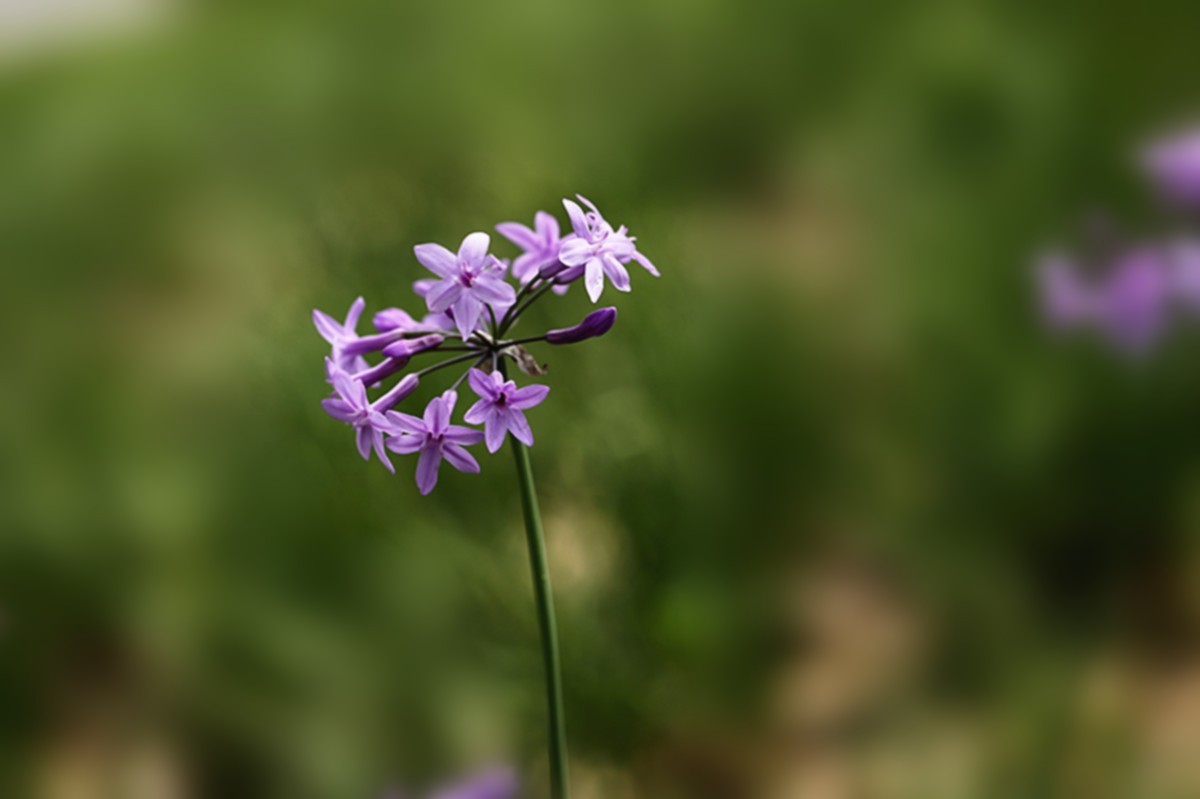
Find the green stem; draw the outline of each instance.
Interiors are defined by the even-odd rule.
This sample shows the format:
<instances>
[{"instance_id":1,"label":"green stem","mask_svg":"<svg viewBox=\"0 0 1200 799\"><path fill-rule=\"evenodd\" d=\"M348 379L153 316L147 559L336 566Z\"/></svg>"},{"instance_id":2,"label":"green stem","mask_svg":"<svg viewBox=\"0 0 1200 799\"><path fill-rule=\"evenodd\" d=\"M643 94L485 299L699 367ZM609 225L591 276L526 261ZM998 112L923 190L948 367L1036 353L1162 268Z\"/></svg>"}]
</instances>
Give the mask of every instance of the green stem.
<instances>
[{"instance_id":1,"label":"green stem","mask_svg":"<svg viewBox=\"0 0 1200 799\"><path fill-rule=\"evenodd\" d=\"M553 598L542 525L528 448L510 435L512 449L519 481L542 645L543 667L545 675L549 722L549 755L552 799L568 799L567 747L561 672Z\"/></svg>"}]
</instances>

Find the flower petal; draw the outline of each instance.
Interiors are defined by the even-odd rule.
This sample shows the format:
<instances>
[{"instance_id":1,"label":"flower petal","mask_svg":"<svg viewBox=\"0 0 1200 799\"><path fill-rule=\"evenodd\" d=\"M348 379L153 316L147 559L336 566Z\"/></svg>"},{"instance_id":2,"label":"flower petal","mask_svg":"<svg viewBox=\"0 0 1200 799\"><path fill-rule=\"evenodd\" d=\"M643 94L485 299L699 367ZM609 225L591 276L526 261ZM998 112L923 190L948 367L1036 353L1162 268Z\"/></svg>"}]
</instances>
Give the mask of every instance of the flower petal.
<instances>
[{"instance_id":1,"label":"flower petal","mask_svg":"<svg viewBox=\"0 0 1200 799\"><path fill-rule=\"evenodd\" d=\"M629 292L631 288L629 274L625 267L610 253L605 253L602 257L602 262L604 270L610 281L617 290L624 292Z\"/></svg>"},{"instance_id":2,"label":"flower petal","mask_svg":"<svg viewBox=\"0 0 1200 799\"><path fill-rule=\"evenodd\" d=\"M541 403L546 397L551 389L546 385L534 384L517 389L511 396L508 403L509 407L520 410L529 409Z\"/></svg>"},{"instance_id":3,"label":"flower petal","mask_svg":"<svg viewBox=\"0 0 1200 799\"><path fill-rule=\"evenodd\" d=\"M378 458L391 473L395 474L395 469L387 453L385 446L384 435L382 431L374 428L372 437L373 447Z\"/></svg>"},{"instance_id":4,"label":"flower petal","mask_svg":"<svg viewBox=\"0 0 1200 799\"><path fill-rule=\"evenodd\" d=\"M655 266L646 256L636 250L631 257L640 264L652 275L656 277L661 277L659 270Z\"/></svg>"},{"instance_id":5,"label":"flower petal","mask_svg":"<svg viewBox=\"0 0 1200 799\"><path fill-rule=\"evenodd\" d=\"M389 437L386 441L386 446L393 451L400 454L411 454L420 450L424 445L426 441L426 437L422 435L406 434Z\"/></svg>"},{"instance_id":6,"label":"flower petal","mask_svg":"<svg viewBox=\"0 0 1200 799\"><path fill-rule=\"evenodd\" d=\"M551 214L547 212L539 210L535 215L535 227L538 235L544 243L549 244L557 240L560 235L560 226L557 218Z\"/></svg>"},{"instance_id":7,"label":"flower petal","mask_svg":"<svg viewBox=\"0 0 1200 799\"><path fill-rule=\"evenodd\" d=\"M586 263L584 279L586 290L589 297L593 303L597 302L602 293L604 285L604 272L602 263L599 258L593 258Z\"/></svg>"},{"instance_id":8,"label":"flower petal","mask_svg":"<svg viewBox=\"0 0 1200 799\"><path fill-rule=\"evenodd\" d=\"M490 400L495 399L496 395L495 386L489 375L477 368L473 368L469 370L467 377L468 383L471 388L479 397Z\"/></svg>"},{"instance_id":9,"label":"flower petal","mask_svg":"<svg viewBox=\"0 0 1200 799\"><path fill-rule=\"evenodd\" d=\"M496 225L497 232L524 250L533 250L540 246L537 234L527 226L516 222L504 222Z\"/></svg>"},{"instance_id":10,"label":"flower petal","mask_svg":"<svg viewBox=\"0 0 1200 799\"><path fill-rule=\"evenodd\" d=\"M339 421L351 423L359 411L340 398L326 398L321 401L322 407L328 415Z\"/></svg>"},{"instance_id":11,"label":"flower petal","mask_svg":"<svg viewBox=\"0 0 1200 799\"><path fill-rule=\"evenodd\" d=\"M441 447L436 444L428 444L421 449L415 475L416 483L422 495L427 495L435 488L438 478L438 472L442 457Z\"/></svg>"},{"instance_id":12,"label":"flower petal","mask_svg":"<svg viewBox=\"0 0 1200 799\"><path fill-rule=\"evenodd\" d=\"M389 421L398 429L416 436L423 438L427 435L428 429L425 423L421 418L402 412L389 411L386 415Z\"/></svg>"},{"instance_id":13,"label":"flower petal","mask_svg":"<svg viewBox=\"0 0 1200 799\"><path fill-rule=\"evenodd\" d=\"M336 345L344 336L342 325L327 314L315 308L312 313L313 322L320 335L329 343Z\"/></svg>"},{"instance_id":14,"label":"flower petal","mask_svg":"<svg viewBox=\"0 0 1200 799\"><path fill-rule=\"evenodd\" d=\"M455 255L442 245L434 243L426 243L414 246L414 253L418 261L433 273L443 278L449 278L457 276L459 272Z\"/></svg>"},{"instance_id":15,"label":"flower petal","mask_svg":"<svg viewBox=\"0 0 1200 799\"><path fill-rule=\"evenodd\" d=\"M463 446L468 446L476 444L483 440L484 435L481 431L457 425L450 425L443 435L443 439L448 442L454 443Z\"/></svg>"},{"instance_id":16,"label":"flower petal","mask_svg":"<svg viewBox=\"0 0 1200 799\"><path fill-rule=\"evenodd\" d=\"M484 424L484 434L486 446L489 452L493 453L497 452L502 445L507 431L507 428L499 412L495 412L488 415Z\"/></svg>"},{"instance_id":17,"label":"flower petal","mask_svg":"<svg viewBox=\"0 0 1200 799\"><path fill-rule=\"evenodd\" d=\"M483 308L483 304L471 294L464 291L455 304L453 310L456 327L464 339L469 338L477 328Z\"/></svg>"},{"instance_id":18,"label":"flower petal","mask_svg":"<svg viewBox=\"0 0 1200 799\"><path fill-rule=\"evenodd\" d=\"M337 370L332 374L332 381L334 388L347 403L356 408L360 409L366 407L366 393L362 383L353 379L345 371Z\"/></svg>"},{"instance_id":19,"label":"flower petal","mask_svg":"<svg viewBox=\"0 0 1200 799\"><path fill-rule=\"evenodd\" d=\"M435 313L440 313L444 312L457 302L462 295L463 289L461 284L453 280L447 280L439 283L430 288L425 297L426 303L429 310Z\"/></svg>"},{"instance_id":20,"label":"flower petal","mask_svg":"<svg viewBox=\"0 0 1200 799\"><path fill-rule=\"evenodd\" d=\"M380 311L375 314L372 321L375 328L380 332L385 332L395 329L409 329L417 327L415 320L404 310L397 308L388 308Z\"/></svg>"},{"instance_id":21,"label":"flower petal","mask_svg":"<svg viewBox=\"0 0 1200 799\"><path fill-rule=\"evenodd\" d=\"M430 290L441 281L434 278L425 278L414 281L412 288L415 294L424 299Z\"/></svg>"},{"instance_id":22,"label":"flower petal","mask_svg":"<svg viewBox=\"0 0 1200 799\"><path fill-rule=\"evenodd\" d=\"M365 307L365 299L360 295L351 306L345 319L344 328L347 331L354 331Z\"/></svg>"},{"instance_id":23,"label":"flower petal","mask_svg":"<svg viewBox=\"0 0 1200 799\"><path fill-rule=\"evenodd\" d=\"M593 246L581 238L564 239L559 251L558 259L568 267L573 267L584 263L592 255Z\"/></svg>"},{"instance_id":24,"label":"flower petal","mask_svg":"<svg viewBox=\"0 0 1200 799\"><path fill-rule=\"evenodd\" d=\"M515 291L513 286L495 277L485 276L477 279L471 289L472 294L483 302L495 305L512 305L515 301Z\"/></svg>"},{"instance_id":25,"label":"flower petal","mask_svg":"<svg viewBox=\"0 0 1200 799\"><path fill-rule=\"evenodd\" d=\"M443 447L443 455L448 462L455 468L461 472L468 473L480 473L480 467L475 458L464 448L458 444L450 443L446 443Z\"/></svg>"},{"instance_id":26,"label":"flower petal","mask_svg":"<svg viewBox=\"0 0 1200 799\"><path fill-rule=\"evenodd\" d=\"M371 452L373 429L365 425L355 429L357 449L364 460L369 460Z\"/></svg>"},{"instance_id":27,"label":"flower petal","mask_svg":"<svg viewBox=\"0 0 1200 799\"><path fill-rule=\"evenodd\" d=\"M531 429L525 416L519 409L510 408L505 415L505 421L509 431L520 441L527 446L533 446L533 435Z\"/></svg>"},{"instance_id":28,"label":"flower petal","mask_svg":"<svg viewBox=\"0 0 1200 799\"><path fill-rule=\"evenodd\" d=\"M589 234L589 230L584 213L581 207L573 201L568 199L564 199L563 204L568 214L573 229L576 235L586 238Z\"/></svg>"},{"instance_id":29,"label":"flower petal","mask_svg":"<svg viewBox=\"0 0 1200 799\"><path fill-rule=\"evenodd\" d=\"M490 238L488 234L483 232L474 232L467 235L460 246L458 253L458 259L473 267L482 265L487 254L490 243Z\"/></svg>"},{"instance_id":30,"label":"flower petal","mask_svg":"<svg viewBox=\"0 0 1200 799\"><path fill-rule=\"evenodd\" d=\"M470 424L481 424L485 422L493 406L493 402L488 399L480 399L469 408L464 415L463 420Z\"/></svg>"}]
</instances>

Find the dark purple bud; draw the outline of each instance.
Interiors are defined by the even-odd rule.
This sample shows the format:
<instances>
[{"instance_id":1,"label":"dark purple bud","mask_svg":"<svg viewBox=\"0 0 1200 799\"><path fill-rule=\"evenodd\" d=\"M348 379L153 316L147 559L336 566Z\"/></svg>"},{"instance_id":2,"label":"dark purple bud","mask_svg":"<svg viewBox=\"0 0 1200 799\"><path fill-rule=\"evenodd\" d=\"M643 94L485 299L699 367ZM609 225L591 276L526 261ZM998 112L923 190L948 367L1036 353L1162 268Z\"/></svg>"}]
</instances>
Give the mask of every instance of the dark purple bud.
<instances>
[{"instance_id":1,"label":"dark purple bud","mask_svg":"<svg viewBox=\"0 0 1200 799\"><path fill-rule=\"evenodd\" d=\"M538 274L543 278L549 278L557 275L568 267L556 258L540 267Z\"/></svg>"},{"instance_id":2,"label":"dark purple bud","mask_svg":"<svg viewBox=\"0 0 1200 799\"><path fill-rule=\"evenodd\" d=\"M398 308L389 308L380 311L373 316L373 323L378 331L383 332L399 329L407 330L417 327L416 323L408 313Z\"/></svg>"},{"instance_id":3,"label":"dark purple bud","mask_svg":"<svg viewBox=\"0 0 1200 799\"><path fill-rule=\"evenodd\" d=\"M555 282L561 284L567 284L579 279L583 276L585 269L585 265L581 264L573 267L567 268L559 273L555 278Z\"/></svg>"},{"instance_id":4,"label":"dark purple bud","mask_svg":"<svg viewBox=\"0 0 1200 799\"><path fill-rule=\"evenodd\" d=\"M438 334L428 334L417 338L400 340L387 346L383 350L383 355L391 357L409 357L415 354L438 346L444 341L444 337Z\"/></svg>"},{"instance_id":5,"label":"dark purple bud","mask_svg":"<svg viewBox=\"0 0 1200 799\"><path fill-rule=\"evenodd\" d=\"M573 327L548 331L545 339L552 344L572 344L605 334L613 327L617 314L616 307L606 307L594 311L588 314L582 322Z\"/></svg>"},{"instance_id":6,"label":"dark purple bud","mask_svg":"<svg viewBox=\"0 0 1200 799\"><path fill-rule=\"evenodd\" d=\"M419 377L415 374L409 374L400 381L394 387L379 398L373 405L374 409L381 412L389 410L413 392L419 384Z\"/></svg>"}]
</instances>

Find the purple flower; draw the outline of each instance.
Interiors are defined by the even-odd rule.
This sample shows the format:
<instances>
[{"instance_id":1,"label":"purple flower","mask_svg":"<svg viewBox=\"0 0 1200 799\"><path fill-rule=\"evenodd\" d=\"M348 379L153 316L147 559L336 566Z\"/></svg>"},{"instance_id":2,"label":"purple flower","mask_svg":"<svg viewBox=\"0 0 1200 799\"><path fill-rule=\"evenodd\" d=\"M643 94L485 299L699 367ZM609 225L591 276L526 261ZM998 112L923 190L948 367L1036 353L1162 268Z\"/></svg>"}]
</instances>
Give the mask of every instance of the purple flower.
<instances>
[{"instance_id":1,"label":"purple flower","mask_svg":"<svg viewBox=\"0 0 1200 799\"><path fill-rule=\"evenodd\" d=\"M515 292L512 286L503 281L503 265L488 254L490 239L486 233L476 232L468 235L463 241L456 256L440 244L419 244L413 249L418 261L441 279L427 290L425 298L429 310L434 313L451 311L457 328L465 340L476 330L485 305L510 306L515 300Z\"/></svg>"},{"instance_id":2,"label":"purple flower","mask_svg":"<svg viewBox=\"0 0 1200 799\"><path fill-rule=\"evenodd\" d=\"M528 446L533 445L533 435L523 411L536 406L544 400L550 388L541 384L517 388L515 381L506 381L499 371L494 371L489 375L477 369L472 369L468 374L468 381L472 389L480 398L464 415L465 421L472 424L483 424L486 445L489 452L495 453L502 444L507 433L511 432L516 439Z\"/></svg>"},{"instance_id":3,"label":"purple flower","mask_svg":"<svg viewBox=\"0 0 1200 799\"><path fill-rule=\"evenodd\" d=\"M1091 327L1098 329L1119 349L1132 354L1143 354L1160 338L1166 327L1171 297L1171 277L1167 262L1158 249L1143 246L1124 249L1106 265L1106 270L1091 278L1085 277L1077 263L1061 255L1053 255L1043 260L1039 272L1044 313L1051 324L1058 328Z\"/></svg>"},{"instance_id":4,"label":"purple flower","mask_svg":"<svg viewBox=\"0 0 1200 799\"><path fill-rule=\"evenodd\" d=\"M1123 254L1115 264L1105 287L1104 327L1110 338L1118 347L1135 354L1148 350L1160 337L1166 326L1170 301L1169 276L1160 252L1142 246Z\"/></svg>"},{"instance_id":5,"label":"purple flower","mask_svg":"<svg viewBox=\"0 0 1200 799\"><path fill-rule=\"evenodd\" d=\"M569 328L551 330L545 335L548 343L559 345L576 343L606 334L613 326L617 315L616 307L606 307L594 311L588 314L581 323Z\"/></svg>"},{"instance_id":6,"label":"purple flower","mask_svg":"<svg viewBox=\"0 0 1200 799\"><path fill-rule=\"evenodd\" d=\"M359 338L356 331L357 324L365 307L364 297L359 297L352 304L343 323L339 323L329 315L315 308L312 313L313 322L319 333L332 346L331 357L335 365L344 370L351 372L359 371L366 366L360 353L349 353L345 351L346 346Z\"/></svg>"},{"instance_id":7,"label":"purple flower","mask_svg":"<svg viewBox=\"0 0 1200 799\"><path fill-rule=\"evenodd\" d=\"M449 423L458 395L451 389L429 402L422 418L398 412L390 412L387 419L398 434L387 439L386 446L397 453L404 454L420 453L416 471L416 482L422 495L428 495L436 485L440 465L443 458L461 472L478 473L481 467L465 447L480 442L484 433Z\"/></svg>"},{"instance_id":8,"label":"purple flower","mask_svg":"<svg viewBox=\"0 0 1200 799\"><path fill-rule=\"evenodd\" d=\"M624 264L635 259L655 277L660 275L655 266L637 250L634 237L629 236L624 226L614 230L592 203L582 196L576 195L590 210L585 213L579 205L568 199L563 200L575 234L563 240L559 254L560 261L568 267L584 266L585 286L590 299L596 303L603 290L605 276L618 291L630 291L629 276Z\"/></svg>"},{"instance_id":9,"label":"purple flower","mask_svg":"<svg viewBox=\"0 0 1200 799\"><path fill-rule=\"evenodd\" d=\"M402 379L397 385L372 404L368 399L364 384L334 366L331 370L331 379L337 396L323 399L321 405L329 415L354 427L358 450L364 460L368 460L373 449L382 463L393 473L394 468L386 454L384 438L385 432L391 432L395 427L392 419L385 415L392 407L415 390L420 381L416 374L411 374Z\"/></svg>"},{"instance_id":10,"label":"purple flower","mask_svg":"<svg viewBox=\"0 0 1200 799\"><path fill-rule=\"evenodd\" d=\"M1161 193L1172 201L1189 205L1200 205L1200 128L1193 128L1152 142L1143 150L1141 158L1143 168Z\"/></svg>"},{"instance_id":11,"label":"purple flower","mask_svg":"<svg viewBox=\"0 0 1200 799\"><path fill-rule=\"evenodd\" d=\"M522 224L514 222L505 222L497 225L496 230L524 251L512 264L512 274L523 285L538 274L548 277L561 270L562 266L558 259L560 244L560 230L558 220L550 214L539 210L535 216L535 223L532 229Z\"/></svg>"},{"instance_id":12,"label":"purple flower","mask_svg":"<svg viewBox=\"0 0 1200 799\"><path fill-rule=\"evenodd\" d=\"M1193 313L1200 312L1200 239L1182 239L1167 245L1166 256L1170 267L1172 291L1182 305Z\"/></svg>"}]
</instances>

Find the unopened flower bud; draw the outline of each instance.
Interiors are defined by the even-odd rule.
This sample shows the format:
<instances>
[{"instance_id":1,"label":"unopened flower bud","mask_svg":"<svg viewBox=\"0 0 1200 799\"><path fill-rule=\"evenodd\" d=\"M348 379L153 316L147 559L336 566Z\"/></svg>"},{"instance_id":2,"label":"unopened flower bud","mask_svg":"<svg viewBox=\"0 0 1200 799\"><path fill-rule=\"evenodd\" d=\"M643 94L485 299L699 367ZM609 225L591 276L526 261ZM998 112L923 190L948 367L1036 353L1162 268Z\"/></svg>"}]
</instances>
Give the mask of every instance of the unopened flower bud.
<instances>
[{"instance_id":1,"label":"unopened flower bud","mask_svg":"<svg viewBox=\"0 0 1200 799\"><path fill-rule=\"evenodd\" d=\"M594 311L588 314L580 324L569 328L552 330L546 335L547 342L553 344L571 344L576 343L605 334L613 327L617 314L616 307L606 307Z\"/></svg>"}]
</instances>

